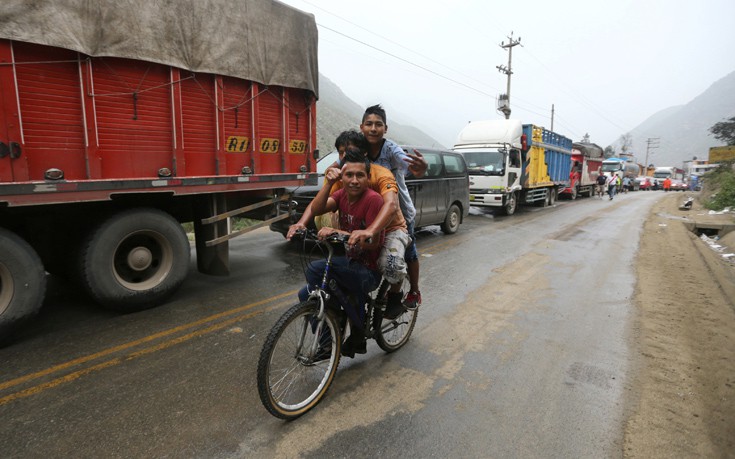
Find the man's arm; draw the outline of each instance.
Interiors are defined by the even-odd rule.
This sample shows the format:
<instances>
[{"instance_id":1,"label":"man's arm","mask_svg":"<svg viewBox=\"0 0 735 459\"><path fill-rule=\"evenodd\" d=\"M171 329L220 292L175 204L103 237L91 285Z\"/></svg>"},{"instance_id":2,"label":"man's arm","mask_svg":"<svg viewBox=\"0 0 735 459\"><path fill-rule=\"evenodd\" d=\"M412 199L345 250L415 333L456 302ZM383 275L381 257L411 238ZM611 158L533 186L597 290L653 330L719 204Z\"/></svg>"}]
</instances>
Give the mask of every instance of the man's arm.
<instances>
[{"instance_id":1,"label":"man's arm","mask_svg":"<svg viewBox=\"0 0 735 459\"><path fill-rule=\"evenodd\" d=\"M312 213L314 216L318 216L328 212L333 212L337 210L337 202L329 197L332 187L336 180L329 180L325 174L325 185L319 191L317 195L310 204Z\"/></svg>"},{"instance_id":2,"label":"man's arm","mask_svg":"<svg viewBox=\"0 0 735 459\"><path fill-rule=\"evenodd\" d=\"M365 230L356 230L351 233L349 244L365 243L369 238L375 240L379 233L387 227L392 221L397 211L400 212L397 193L393 191L389 191L383 195L383 203L377 216L369 225Z\"/></svg>"},{"instance_id":3,"label":"man's arm","mask_svg":"<svg viewBox=\"0 0 735 459\"><path fill-rule=\"evenodd\" d=\"M300 219L295 223L290 226L286 236L286 240L290 240L297 231L305 230L308 223L313 220L314 216L321 215L314 213L312 205L316 197L312 201L306 208ZM325 171L324 184L322 189L326 188L331 191L334 183L341 178L341 171L336 162Z\"/></svg>"}]
</instances>

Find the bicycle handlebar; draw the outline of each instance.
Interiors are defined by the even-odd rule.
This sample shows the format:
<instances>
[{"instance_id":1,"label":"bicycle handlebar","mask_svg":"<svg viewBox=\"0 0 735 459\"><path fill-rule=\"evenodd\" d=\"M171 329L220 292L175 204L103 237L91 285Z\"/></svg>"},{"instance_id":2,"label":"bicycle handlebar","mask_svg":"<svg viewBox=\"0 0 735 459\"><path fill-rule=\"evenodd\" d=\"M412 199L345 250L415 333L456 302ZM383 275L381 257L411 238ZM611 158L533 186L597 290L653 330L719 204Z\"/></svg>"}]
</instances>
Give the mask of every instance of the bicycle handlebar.
<instances>
[{"instance_id":1,"label":"bicycle handlebar","mask_svg":"<svg viewBox=\"0 0 735 459\"><path fill-rule=\"evenodd\" d=\"M319 240L317 232L309 229L304 230L299 230L294 233L293 238L298 239L316 242L320 242L341 243L347 244L351 235L348 234L334 233L329 236L323 240ZM365 242L369 244L372 243L372 238L368 238Z\"/></svg>"}]
</instances>

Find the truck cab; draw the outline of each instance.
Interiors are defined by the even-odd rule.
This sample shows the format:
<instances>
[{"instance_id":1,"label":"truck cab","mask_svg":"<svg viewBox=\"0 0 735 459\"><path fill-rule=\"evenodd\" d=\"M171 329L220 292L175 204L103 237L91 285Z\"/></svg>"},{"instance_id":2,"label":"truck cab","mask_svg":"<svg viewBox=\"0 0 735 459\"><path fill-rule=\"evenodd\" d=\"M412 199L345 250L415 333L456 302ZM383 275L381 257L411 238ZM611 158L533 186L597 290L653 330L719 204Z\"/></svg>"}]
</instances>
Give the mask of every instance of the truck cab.
<instances>
[{"instance_id":1,"label":"truck cab","mask_svg":"<svg viewBox=\"0 0 735 459\"><path fill-rule=\"evenodd\" d=\"M501 120L508 122L480 121L471 123L462 130L454 149L464 157L470 176L470 203L475 206L488 207L502 207L508 215L514 213L517 202L517 191L521 190L523 135L523 128L520 120Z\"/></svg>"}]
</instances>

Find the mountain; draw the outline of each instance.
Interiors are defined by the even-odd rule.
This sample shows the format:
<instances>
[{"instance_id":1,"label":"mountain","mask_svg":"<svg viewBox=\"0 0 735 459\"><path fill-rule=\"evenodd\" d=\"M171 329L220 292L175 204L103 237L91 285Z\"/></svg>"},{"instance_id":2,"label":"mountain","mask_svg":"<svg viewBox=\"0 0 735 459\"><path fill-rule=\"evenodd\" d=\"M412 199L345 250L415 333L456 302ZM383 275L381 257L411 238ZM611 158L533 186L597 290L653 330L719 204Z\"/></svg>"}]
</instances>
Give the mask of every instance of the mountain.
<instances>
[{"instance_id":1,"label":"mountain","mask_svg":"<svg viewBox=\"0 0 735 459\"><path fill-rule=\"evenodd\" d=\"M336 138L342 131L350 129L359 130L362 115L366 107L362 107L353 101L342 92L339 87L321 73L319 79L319 99L317 103L317 146L322 157L334 149L334 142ZM397 122L391 117L387 137L399 144L404 144L442 147L439 142L415 127Z\"/></svg>"},{"instance_id":2,"label":"mountain","mask_svg":"<svg viewBox=\"0 0 735 459\"><path fill-rule=\"evenodd\" d=\"M715 123L725 120L735 115L735 71L711 85L707 90L685 105L670 107L656 113L630 132L633 141L632 150L641 164L645 161L648 138L659 138L659 148L649 150L649 163L659 166L682 166L682 162L696 158L707 160L709 147L724 145L712 136L709 130Z\"/></svg>"}]
</instances>

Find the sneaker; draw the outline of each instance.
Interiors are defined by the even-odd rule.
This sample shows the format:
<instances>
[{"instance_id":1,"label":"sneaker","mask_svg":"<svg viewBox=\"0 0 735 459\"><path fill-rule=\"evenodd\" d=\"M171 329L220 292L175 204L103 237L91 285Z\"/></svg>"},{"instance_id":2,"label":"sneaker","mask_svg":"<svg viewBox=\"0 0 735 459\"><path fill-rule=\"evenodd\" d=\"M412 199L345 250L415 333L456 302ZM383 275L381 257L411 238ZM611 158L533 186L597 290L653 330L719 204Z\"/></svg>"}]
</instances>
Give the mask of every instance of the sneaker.
<instances>
[{"instance_id":1,"label":"sneaker","mask_svg":"<svg viewBox=\"0 0 735 459\"><path fill-rule=\"evenodd\" d=\"M386 309L384 315L384 319L392 320L396 318L405 312L405 308L401 301L403 296L401 292L388 292L387 296L387 300Z\"/></svg>"},{"instance_id":2,"label":"sneaker","mask_svg":"<svg viewBox=\"0 0 735 459\"><path fill-rule=\"evenodd\" d=\"M411 310L415 310L417 308L421 305L421 293L416 291L411 291L406 297L404 301L404 305L407 309Z\"/></svg>"},{"instance_id":3,"label":"sneaker","mask_svg":"<svg viewBox=\"0 0 735 459\"><path fill-rule=\"evenodd\" d=\"M352 358L354 358L355 354L364 354L367 352L366 347L366 339L363 334L363 336L357 336L357 334L352 334L344 341L341 351L341 355Z\"/></svg>"}]
</instances>

